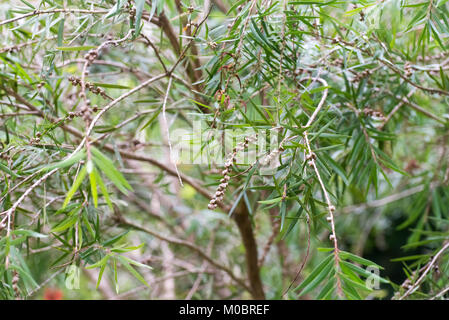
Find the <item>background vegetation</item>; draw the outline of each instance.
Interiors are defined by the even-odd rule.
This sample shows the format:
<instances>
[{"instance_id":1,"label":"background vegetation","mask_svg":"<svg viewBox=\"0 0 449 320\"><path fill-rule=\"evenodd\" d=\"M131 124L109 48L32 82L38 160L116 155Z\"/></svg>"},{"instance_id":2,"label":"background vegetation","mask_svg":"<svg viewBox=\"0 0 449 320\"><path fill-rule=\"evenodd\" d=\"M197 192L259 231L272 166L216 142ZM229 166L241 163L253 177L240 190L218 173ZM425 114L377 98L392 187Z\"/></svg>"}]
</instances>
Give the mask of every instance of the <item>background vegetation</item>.
<instances>
[{"instance_id":1,"label":"background vegetation","mask_svg":"<svg viewBox=\"0 0 449 320\"><path fill-rule=\"evenodd\" d=\"M449 17L447 0L305 1L242 0L238 1L98 0L5 1L0 2L0 157L0 298L5 299L234 299L443 299L448 297L449 197L448 125L449 67ZM191 164L173 161L174 146L170 136L175 129L192 130L194 120L200 119L203 132L244 129L259 133L255 136L244 134L235 146L227 144L224 151L226 161ZM254 146L263 132L281 142L248 164L236 160ZM205 140L201 147L224 142L217 138ZM262 170L272 168L269 175Z\"/></svg>"}]
</instances>

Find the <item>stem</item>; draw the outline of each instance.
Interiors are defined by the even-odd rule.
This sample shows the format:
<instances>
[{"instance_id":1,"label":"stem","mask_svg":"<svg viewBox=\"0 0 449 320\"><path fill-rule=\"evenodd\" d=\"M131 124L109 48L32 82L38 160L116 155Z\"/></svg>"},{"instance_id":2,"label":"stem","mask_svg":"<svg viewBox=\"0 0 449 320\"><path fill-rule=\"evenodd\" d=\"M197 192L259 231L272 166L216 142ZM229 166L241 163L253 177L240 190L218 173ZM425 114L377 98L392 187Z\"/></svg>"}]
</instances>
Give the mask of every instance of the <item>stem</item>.
<instances>
[{"instance_id":1,"label":"stem","mask_svg":"<svg viewBox=\"0 0 449 320\"><path fill-rule=\"evenodd\" d=\"M237 225L245 248L245 255L247 267L248 278L253 298L259 300L264 300L265 296L260 275L260 271L258 261L257 244L254 236L253 229L248 210L244 202L242 201L239 206L238 210L234 211L233 218Z\"/></svg>"},{"instance_id":2,"label":"stem","mask_svg":"<svg viewBox=\"0 0 449 320\"><path fill-rule=\"evenodd\" d=\"M38 15L46 14L61 13L71 13L71 14L75 13L96 14L105 14L109 12L108 10L97 10L75 9L52 9L50 10L35 10L32 12L19 16L6 20L0 22L0 26L13 22L33 16Z\"/></svg>"}]
</instances>

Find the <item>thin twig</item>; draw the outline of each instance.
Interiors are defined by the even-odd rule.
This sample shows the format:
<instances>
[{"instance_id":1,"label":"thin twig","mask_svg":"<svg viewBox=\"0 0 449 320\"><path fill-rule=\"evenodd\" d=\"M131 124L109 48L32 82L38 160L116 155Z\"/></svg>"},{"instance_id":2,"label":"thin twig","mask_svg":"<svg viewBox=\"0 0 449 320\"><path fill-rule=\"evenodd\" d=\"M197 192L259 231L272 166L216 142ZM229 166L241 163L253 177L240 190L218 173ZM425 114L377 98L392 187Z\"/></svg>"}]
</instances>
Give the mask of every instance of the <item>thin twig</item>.
<instances>
[{"instance_id":1,"label":"thin twig","mask_svg":"<svg viewBox=\"0 0 449 320\"><path fill-rule=\"evenodd\" d=\"M398 299L402 300L417 290L427 274L432 268L435 263L436 263L439 256L448 248L449 248L449 242L447 242L434 256L432 260L428 263L423 273L417 281Z\"/></svg>"},{"instance_id":2,"label":"thin twig","mask_svg":"<svg viewBox=\"0 0 449 320\"><path fill-rule=\"evenodd\" d=\"M29 13L9 19L8 20L0 21L0 26L13 22L24 19L28 17L39 15L47 14L60 13L68 13L72 14L76 13L95 14L105 14L109 12L108 10L97 10L77 9L52 9L48 10L35 10Z\"/></svg>"},{"instance_id":3,"label":"thin twig","mask_svg":"<svg viewBox=\"0 0 449 320\"><path fill-rule=\"evenodd\" d=\"M310 223L310 219L308 214L306 212L307 216L307 246L306 255L302 262L298 271L295 277L291 282L289 286L285 291L283 294L283 296L285 296L297 280L299 277L307 262L309 256L310 250L311 238Z\"/></svg>"},{"instance_id":4,"label":"thin twig","mask_svg":"<svg viewBox=\"0 0 449 320\"><path fill-rule=\"evenodd\" d=\"M166 106L171 87L172 82L172 78L170 75L167 87L165 96L164 97L162 108L162 116L167 136L167 141L169 148L170 156L169 154L170 160L174 166L181 186L183 186L183 184L179 171L177 167L176 162L173 158L173 152L172 145L170 140L170 136L169 127L166 115Z\"/></svg>"}]
</instances>

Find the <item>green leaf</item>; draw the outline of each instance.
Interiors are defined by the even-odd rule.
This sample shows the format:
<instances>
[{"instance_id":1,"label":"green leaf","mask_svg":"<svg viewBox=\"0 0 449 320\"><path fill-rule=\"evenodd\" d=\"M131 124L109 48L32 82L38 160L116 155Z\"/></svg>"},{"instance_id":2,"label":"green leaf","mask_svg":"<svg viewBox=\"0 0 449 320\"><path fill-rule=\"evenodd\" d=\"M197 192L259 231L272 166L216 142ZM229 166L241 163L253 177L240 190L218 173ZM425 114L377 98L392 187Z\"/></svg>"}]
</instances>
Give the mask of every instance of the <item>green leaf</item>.
<instances>
[{"instance_id":1,"label":"green leaf","mask_svg":"<svg viewBox=\"0 0 449 320\"><path fill-rule=\"evenodd\" d=\"M145 0L136 0L136 17L135 24L134 29L135 27L135 36L133 37L137 37L140 33L141 29L141 19L145 3Z\"/></svg>"},{"instance_id":2,"label":"green leaf","mask_svg":"<svg viewBox=\"0 0 449 320\"><path fill-rule=\"evenodd\" d=\"M82 218L85 226L92 237L93 238L95 239L96 237L96 235L88 219L88 213L86 209L82 211Z\"/></svg>"},{"instance_id":3,"label":"green leaf","mask_svg":"<svg viewBox=\"0 0 449 320\"><path fill-rule=\"evenodd\" d=\"M20 0L20 1L29 7L34 10L35 9L36 9L32 4L25 0Z\"/></svg>"},{"instance_id":4,"label":"green leaf","mask_svg":"<svg viewBox=\"0 0 449 320\"><path fill-rule=\"evenodd\" d=\"M300 290L307 287L314 280L323 273L323 270L330 265L332 265L334 256L331 254L326 257L312 272L295 290L295 291Z\"/></svg>"},{"instance_id":5,"label":"green leaf","mask_svg":"<svg viewBox=\"0 0 449 320\"><path fill-rule=\"evenodd\" d=\"M319 156L322 157L324 161L325 159L325 164L330 166L338 176L340 176L343 181L346 185L349 185L349 181L343 168L329 156L326 154L324 153Z\"/></svg>"},{"instance_id":6,"label":"green leaf","mask_svg":"<svg viewBox=\"0 0 449 320\"><path fill-rule=\"evenodd\" d=\"M45 166L43 169L44 171L48 171L52 170L56 168L64 168L72 165L79 162L80 160L84 159L86 155L84 150L81 150L69 158L59 162Z\"/></svg>"},{"instance_id":7,"label":"green leaf","mask_svg":"<svg viewBox=\"0 0 449 320\"><path fill-rule=\"evenodd\" d=\"M258 201L259 203L264 204L272 204L277 203L282 201L282 197L277 197L277 198L266 200Z\"/></svg>"},{"instance_id":8,"label":"green leaf","mask_svg":"<svg viewBox=\"0 0 449 320\"><path fill-rule=\"evenodd\" d=\"M345 261L341 261L339 262L346 266L353 271L367 278L370 277L372 277L381 282L385 283L389 283L389 281L379 276L353 264Z\"/></svg>"},{"instance_id":9,"label":"green leaf","mask_svg":"<svg viewBox=\"0 0 449 320\"><path fill-rule=\"evenodd\" d=\"M96 48L96 46L81 46L65 47L60 46L56 47L57 50L66 51L85 51L90 50Z\"/></svg>"},{"instance_id":10,"label":"green leaf","mask_svg":"<svg viewBox=\"0 0 449 320\"><path fill-rule=\"evenodd\" d=\"M143 277L135 270L125 258L121 256L117 256L123 266L132 274L142 283L148 287L150 287Z\"/></svg>"},{"instance_id":11,"label":"green leaf","mask_svg":"<svg viewBox=\"0 0 449 320\"><path fill-rule=\"evenodd\" d=\"M5 172L10 175L14 177L19 177L18 175L11 170L6 166L4 164L0 163L0 170Z\"/></svg>"},{"instance_id":12,"label":"green leaf","mask_svg":"<svg viewBox=\"0 0 449 320\"><path fill-rule=\"evenodd\" d=\"M114 243L115 243L125 236L125 235L129 233L129 230L127 230L109 239L102 243L102 245L106 247L112 245Z\"/></svg>"},{"instance_id":13,"label":"green leaf","mask_svg":"<svg viewBox=\"0 0 449 320\"><path fill-rule=\"evenodd\" d=\"M347 286L354 287L361 290L366 291L372 291L374 290L368 287L362 282L362 283L355 281L346 275L344 274L340 274L340 275L346 283Z\"/></svg>"},{"instance_id":14,"label":"green leaf","mask_svg":"<svg viewBox=\"0 0 449 320\"><path fill-rule=\"evenodd\" d=\"M330 252L334 250L334 248L328 247L330 248L326 248L320 247L316 249L321 252Z\"/></svg>"},{"instance_id":15,"label":"green leaf","mask_svg":"<svg viewBox=\"0 0 449 320\"><path fill-rule=\"evenodd\" d=\"M106 268L107 264L105 263L101 265L97 281L96 285L96 289L98 289L102 279L102 277ZM107 256L109 260L109 258L107 255L106 258ZM89 268L88 266L87 268Z\"/></svg>"},{"instance_id":16,"label":"green leaf","mask_svg":"<svg viewBox=\"0 0 449 320\"><path fill-rule=\"evenodd\" d=\"M92 269L106 265L107 262L111 256L112 255L108 254L105 256L97 262L91 265L86 267L86 269Z\"/></svg>"},{"instance_id":17,"label":"green leaf","mask_svg":"<svg viewBox=\"0 0 449 320\"><path fill-rule=\"evenodd\" d=\"M371 261L358 256L353 254L349 252L344 251L340 251L339 254L340 258L341 258L344 260L350 259L355 262L359 263L366 266L374 266L380 269L384 269L381 266Z\"/></svg>"},{"instance_id":18,"label":"green leaf","mask_svg":"<svg viewBox=\"0 0 449 320\"><path fill-rule=\"evenodd\" d=\"M141 263L131 259L125 256L121 256L122 259L124 259L130 263L130 264L145 268L150 269L150 270L153 269L151 266L144 264Z\"/></svg>"},{"instance_id":19,"label":"green leaf","mask_svg":"<svg viewBox=\"0 0 449 320\"><path fill-rule=\"evenodd\" d=\"M114 247L116 248L111 249L112 252L121 253L133 251L137 250L143 247L144 245L144 243L143 243L138 246L119 247Z\"/></svg>"},{"instance_id":20,"label":"green leaf","mask_svg":"<svg viewBox=\"0 0 449 320\"><path fill-rule=\"evenodd\" d=\"M117 259L114 259L113 262L114 276L114 280L116 292L118 295L119 291L118 274L117 269Z\"/></svg>"},{"instance_id":21,"label":"green leaf","mask_svg":"<svg viewBox=\"0 0 449 320\"><path fill-rule=\"evenodd\" d=\"M56 226L51 229L52 234L53 233L56 233L61 232L71 227L76 223L78 219L78 215L72 215L65 219Z\"/></svg>"},{"instance_id":22,"label":"green leaf","mask_svg":"<svg viewBox=\"0 0 449 320\"><path fill-rule=\"evenodd\" d=\"M60 47L62 46L64 35L63 37L64 30L64 26L65 20L64 18L60 21L58 29L57 42L58 46Z\"/></svg>"},{"instance_id":23,"label":"green leaf","mask_svg":"<svg viewBox=\"0 0 449 320\"><path fill-rule=\"evenodd\" d=\"M119 89L129 89L132 87L117 84L105 83L101 83L95 82L92 84L98 87L110 88Z\"/></svg>"},{"instance_id":24,"label":"green leaf","mask_svg":"<svg viewBox=\"0 0 449 320\"><path fill-rule=\"evenodd\" d=\"M49 236L47 235L30 230L21 229L17 229L13 231L13 234L18 235L24 235L29 237L42 238L46 238Z\"/></svg>"},{"instance_id":25,"label":"green leaf","mask_svg":"<svg viewBox=\"0 0 449 320\"><path fill-rule=\"evenodd\" d=\"M162 110L162 106L158 108L147 122L142 126L140 130L142 131L143 130L147 127L152 123L153 123L154 120L157 119L158 116Z\"/></svg>"},{"instance_id":26,"label":"green leaf","mask_svg":"<svg viewBox=\"0 0 449 320\"><path fill-rule=\"evenodd\" d=\"M93 155L93 159L98 168L109 178L120 191L127 195L127 190L133 190L132 188L123 176L115 167L111 160L110 160L97 149L91 146L91 151Z\"/></svg>"},{"instance_id":27,"label":"green leaf","mask_svg":"<svg viewBox=\"0 0 449 320\"><path fill-rule=\"evenodd\" d=\"M99 207L98 206L98 200L97 185L96 174L93 172L97 169L94 168L93 169L89 174L90 183L91 187L91 192L94 203L95 208Z\"/></svg>"},{"instance_id":28,"label":"green leaf","mask_svg":"<svg viewBox=\"0 0 449 320\"><path fill-rule=\"evenodd\" d=\"M116 5L111 8L111 9L106 16L106 18L109 18L118 14L119 13L121 8L126 1L127 0L117 0Z\"/></svg>"},{"instance_id":29,"label":"green leaf","mask_svg":"<svg viewBox=\"0 0 449 320\"><path fill-rule=\"evenodd\" d=\"M319 300L328 299L331 295L335 288L335 286L336 282L334 278L330 278L332 279L329 279L326 285L325 285L317 296L316 299Z\"/></svg>"},{"instance_id":30,"label":"green leaf","mask_svg":"<svg viewBox=\"0 0 449 320\"><path fill-rule=\"evenodd\" d=\"M333 276L334 272L334 267L333 258L332 255L330 260L324 260L327 261L317 274L313 276L313 279L309 281L307 285L304 285L305 280L302 285L301 283L303 289L300 293L300 295L304 295L316 288L325 278ZM308 281L312 275L307 278Z\"/></svg>"},{"instance_id":31,"label":"green leaf","mask_svg":"<svg viewBox=\"0 0 449 320\"><path fill-rule=\"evenodd\" d=\"M73 196L80 186L84 179L86 175L87 171L86 166L83 166L75 180L71 188L67 194L63 204L62 208L65 208Z\"/></svg>"},{"instance_id":32,"label":"green leaf","mask_svg":"<svg viewBox=\"0 0 449 320\"><path fill-rule=\"evenodd\" d=\"M95 177L96 182L98 182L98 184L103 195L110 209L113 210L113 206L111 200L110 200L108 191L100 175L97 171L98 170L93 170L93 174Z\"/></svg>"}]
</instances>

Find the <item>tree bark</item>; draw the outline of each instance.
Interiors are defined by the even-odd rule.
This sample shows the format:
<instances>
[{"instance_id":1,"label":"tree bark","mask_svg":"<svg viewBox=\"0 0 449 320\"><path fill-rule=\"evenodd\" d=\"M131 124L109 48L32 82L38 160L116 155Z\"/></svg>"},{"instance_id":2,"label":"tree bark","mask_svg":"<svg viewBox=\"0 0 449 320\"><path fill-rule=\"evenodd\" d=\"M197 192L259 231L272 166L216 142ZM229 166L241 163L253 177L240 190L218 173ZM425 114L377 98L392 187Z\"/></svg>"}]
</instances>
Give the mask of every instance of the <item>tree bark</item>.
<instances>
[{"instance_id":1,"label":"tree bark","mask_svg":"<svg viewBox=\"0 0 449 320\"><path fill-rule=\"evenodd\" d=\"M237 225L245 248L245 254L248 278L252 296L255 299L260 300L264 300L265 296L259 270L258 259L257 244L254 236L253 229L249 213L245 204L242 200L238 208L233 214L233 218Z\"/></svg>"}]
</instances>

